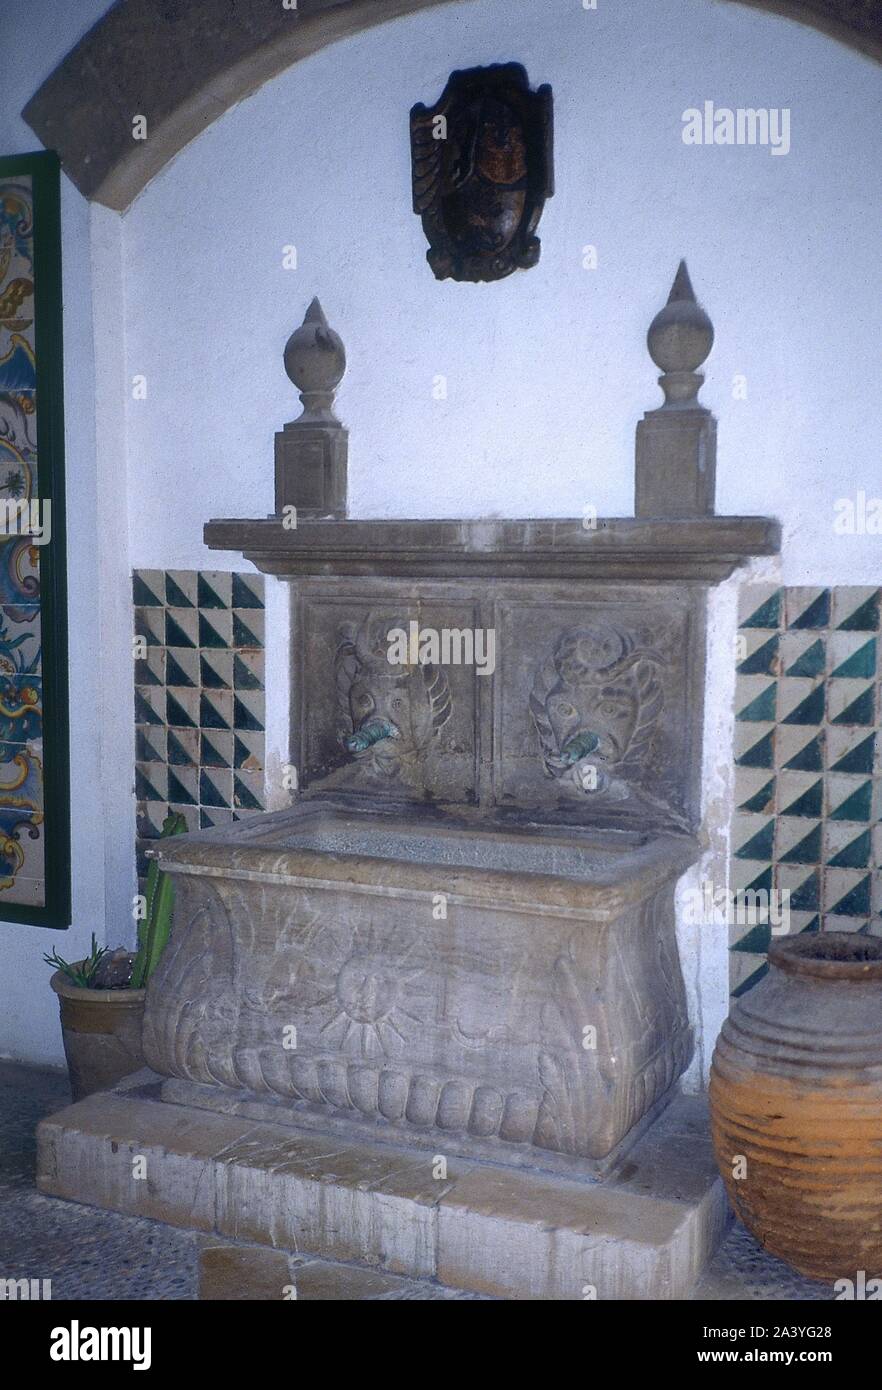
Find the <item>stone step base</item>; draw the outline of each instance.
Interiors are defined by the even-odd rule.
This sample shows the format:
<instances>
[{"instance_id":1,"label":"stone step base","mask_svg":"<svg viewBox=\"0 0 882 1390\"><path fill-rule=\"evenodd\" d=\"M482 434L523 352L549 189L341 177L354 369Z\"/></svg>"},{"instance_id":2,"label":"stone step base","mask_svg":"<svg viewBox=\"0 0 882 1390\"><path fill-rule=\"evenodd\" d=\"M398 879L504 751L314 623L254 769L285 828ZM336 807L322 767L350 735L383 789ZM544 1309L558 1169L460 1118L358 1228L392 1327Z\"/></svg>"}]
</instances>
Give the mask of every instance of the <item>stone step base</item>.
<instances>
[{"instance_id":1,"label":"stone step base","mask_svg":"<svg viewBox=\"0 0 882 1390\"><path fill-rule=\"evenodd\" d=\"M685 1299L725 1231L728 1205L711 1154L705 1102L699 1097L677 1097L610 1178L592 1183L446 1156L379 1143L366 1143L162 1102L152 1073L139 1073L112 1091L94 1095L43 1121L38 1128L38 1187L43 1193L167 1223L237 1243L361 1267L364 1271L432 1282L450 1289L509 1300Z\"/></svg>"},{"instance_id":2,"label":"stone step base","mask_svg":"<svg viewBox=\"0 0 882 1390\"><path fill-rule=\"evenodd\" d=\"M227 1243L218 1238L205 1238L199 1252L198 1275L198 1299L205 1301L481 1301L487 1296L447 1288L432 1280L411 1278L360 1265L348 1265L304 1255L294 1255L266 1246L244 1246Z\"/></svg>"}]
</instances>

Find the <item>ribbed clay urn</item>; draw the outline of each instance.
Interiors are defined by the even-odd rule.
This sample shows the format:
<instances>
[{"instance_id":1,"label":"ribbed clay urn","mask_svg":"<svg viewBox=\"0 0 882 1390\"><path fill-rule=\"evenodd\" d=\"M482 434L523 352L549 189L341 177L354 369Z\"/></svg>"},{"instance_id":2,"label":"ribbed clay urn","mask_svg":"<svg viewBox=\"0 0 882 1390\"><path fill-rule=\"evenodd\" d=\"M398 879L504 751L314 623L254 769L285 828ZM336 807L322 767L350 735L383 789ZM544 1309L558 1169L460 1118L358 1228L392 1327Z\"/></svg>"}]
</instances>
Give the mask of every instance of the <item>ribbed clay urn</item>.
<instances>
[{"instance_id":1,"label":"ribbed clay urn","mask_svg":"<svg viewBox=\"0 0 882 1390\"><path fill-rule=\"evenodd\" d=\"M713 1137L717 1160L735 1211L761 1243L804 1275L827 1279L882 1276L882 939L841 933L813 933L780 940L770 947L768 975L739 1001L723 1028L713 1058L710 1092Z\"/></svg>"}]
</instances>

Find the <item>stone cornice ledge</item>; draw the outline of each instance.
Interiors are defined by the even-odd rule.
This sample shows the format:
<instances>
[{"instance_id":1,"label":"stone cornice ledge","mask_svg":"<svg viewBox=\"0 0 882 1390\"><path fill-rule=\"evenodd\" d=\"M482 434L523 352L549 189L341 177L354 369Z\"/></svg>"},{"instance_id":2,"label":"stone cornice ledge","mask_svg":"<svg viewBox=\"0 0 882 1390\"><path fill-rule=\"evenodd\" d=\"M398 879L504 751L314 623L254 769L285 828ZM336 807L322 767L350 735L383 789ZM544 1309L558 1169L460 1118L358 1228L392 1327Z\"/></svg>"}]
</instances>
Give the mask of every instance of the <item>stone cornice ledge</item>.
<instances>
[{"instance_id":1,"label":"stone cornice ledge","mask_svg":"<svg viewBox=\"0 0 882 1390\"><path fill-rule=\"evenodd\" d=\"M624 518L597 520L596 529L586 530L580 519L384 520L302 521L295 531L284 528L280 518L212 520L204 526L204 542L212 550L237 551L263 572L286 578L309 576L366 576L433 579L583 579L680 580L719 583L750 558L780 553L781 523L768 517L705 517L651 520Z\"/></svg>"}]
</instances>

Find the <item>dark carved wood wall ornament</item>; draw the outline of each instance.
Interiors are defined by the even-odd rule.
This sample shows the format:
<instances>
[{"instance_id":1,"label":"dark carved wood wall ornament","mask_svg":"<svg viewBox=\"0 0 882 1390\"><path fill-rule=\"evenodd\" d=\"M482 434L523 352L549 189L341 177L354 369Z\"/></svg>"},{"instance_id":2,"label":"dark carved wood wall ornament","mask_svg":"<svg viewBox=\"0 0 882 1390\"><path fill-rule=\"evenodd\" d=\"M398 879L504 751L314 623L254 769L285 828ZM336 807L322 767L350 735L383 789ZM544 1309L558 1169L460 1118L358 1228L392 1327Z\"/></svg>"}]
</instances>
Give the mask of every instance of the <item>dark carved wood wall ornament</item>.
<instances>
[{"instance_id":1,"label":"dark carved wood wall ornament","mask_svg":"<svg viewBox=\"0 0 882 1390\"><path fill-rule=\"evenodd\" d=\"M512 63L454 72L435 106L415 105L410 114L414 211L421 216L430 248L426 256L436 278L472 282L495 281L538 263L541 243L535 233L547 198L553 195L553 142L552 91L547 83L532 92L524 66Z\"/></svg>"}]
</instances>

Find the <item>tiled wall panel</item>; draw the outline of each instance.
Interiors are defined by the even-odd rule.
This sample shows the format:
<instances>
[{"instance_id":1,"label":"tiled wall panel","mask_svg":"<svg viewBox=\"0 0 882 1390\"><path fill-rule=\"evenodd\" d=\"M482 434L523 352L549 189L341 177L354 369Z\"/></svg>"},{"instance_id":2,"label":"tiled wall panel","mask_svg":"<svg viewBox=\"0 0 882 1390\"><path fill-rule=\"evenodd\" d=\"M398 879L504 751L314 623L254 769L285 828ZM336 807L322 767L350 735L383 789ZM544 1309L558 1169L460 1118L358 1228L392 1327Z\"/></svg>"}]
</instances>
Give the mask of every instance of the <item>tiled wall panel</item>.
<instances>
[{"instance_id":1,"label":"tiled wall panel","mask_svg":"<svg viewBox=\"0 0 882 1390\"><path fill-rule=\"evenodd\" d=\"M142 639L142 654L137 661L135 699L136 753L135 777L139 848L158 835L169 809L183 813L190 829L207 828L264 810L265 693L264 688L264 580L260 575L208 571L142 570L133 575L135 635ZM144 861L139 855L139 873L144 873Z\"/></svg>"},{"instance_id":2,"label":"tiled wall panel","mask_svg":"<svg viewBox=\"0 0 882 1390\"><path fill-rule=\"evenodd\" d=\"M882 765L878 739L882 674L879 651L880 589L862 587L782 588L750 585L741 591L736 701L736 807L732 830L732 885L735 890L789 890L790 932L829 930L882 934L880 875L882 867ZM735 993L745 992L764 972L771 925L732 926L732 986Z\"/></svg>"}]
</instances>

